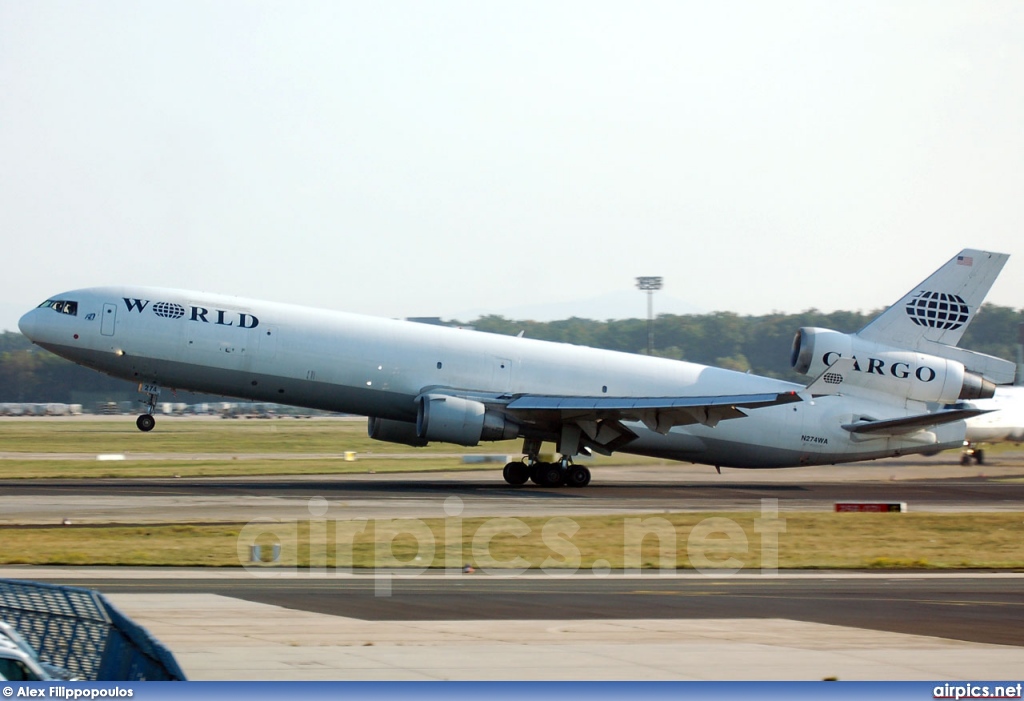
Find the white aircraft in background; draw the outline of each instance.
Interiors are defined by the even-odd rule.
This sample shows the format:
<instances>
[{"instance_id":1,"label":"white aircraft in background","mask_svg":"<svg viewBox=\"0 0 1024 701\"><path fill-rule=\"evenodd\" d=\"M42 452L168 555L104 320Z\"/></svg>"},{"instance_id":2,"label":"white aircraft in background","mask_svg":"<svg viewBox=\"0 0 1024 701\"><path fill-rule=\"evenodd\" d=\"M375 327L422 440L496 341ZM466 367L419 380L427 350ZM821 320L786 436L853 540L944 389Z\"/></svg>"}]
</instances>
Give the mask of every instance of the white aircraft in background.
<instances>
[{"instance_id":1,"label":"white aircraft in background","mask_svg":"<svg viewBox=\"0 0 1024 701\"><path fill-rule=\"evenodd\" d=\"M998 387L993 397L972 402L975 407L988 410L988 413L969 418L966 423L965 449L961 457L962 464L969 464L972 457L978 465L984 463L984 450L978 446L984 443L1012 442L1019 444L1024 442L1024 385L1023 386Z\"/></svg>"},{"instance_id":2,"label":"white aircraft in background","mask_svg":"<svg viewBox=\"0 0 1024 701\"><path fill-rule=\"evenodd\" d=\"M474 446L483 441L523 438L524 461L506 464L503 474L507 483L584 486L590 482L590 470L571 459L578 454L624 452L717 466L769 468L850 462L961 447L965 432L964 420L983 411L950 403L994 395L994 383L1004 381L1005 361L944 345L969 323L1007 259L1007 255L964 250L855 336L803 329L793 352L799 368L817 377L808 386L688 362L189 291L146 287L99 287L60 293L24 315L18 326L36 344L84 366L140 383L150 409L136 420L140 430L149 431L161 386L368 416L371 438L421 447L432 441ZM543 442L552 442L562 458L553 464L539 460Z\"/></svg>"}]
</instances>

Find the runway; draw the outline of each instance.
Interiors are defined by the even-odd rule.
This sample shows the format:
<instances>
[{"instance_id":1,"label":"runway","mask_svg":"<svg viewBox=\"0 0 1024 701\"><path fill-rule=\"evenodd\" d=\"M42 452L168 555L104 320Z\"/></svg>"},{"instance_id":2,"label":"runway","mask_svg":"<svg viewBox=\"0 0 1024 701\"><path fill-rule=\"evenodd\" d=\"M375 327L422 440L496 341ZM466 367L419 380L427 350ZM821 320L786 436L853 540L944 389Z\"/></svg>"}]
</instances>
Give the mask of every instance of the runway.
<instances>
[{"instance_id":1,"label":"runway","mask_svg":"<svg viewBox=\"0 0 1024 701\"><path fill-rule=\"evenodd\" d=\"M830 511L838 500L906 502L910 510L928 512L1024 511L1024 461L1016 457L983 467L950 465L948 456L930 459L786 470L731 470L719 475L706 466L596 467L592 484L584 489L507 486L496 469L472 472L379 474L300 477L44 480L0 480L0 524L87 523L247 522L254 518L308 518L311 498L327 500L330 518L443 518L445 499L457 496L462 516L537 516L700 511L735 512L759 510L763 499L777 499L780 511Z\"/></svg>"}]
</instances>

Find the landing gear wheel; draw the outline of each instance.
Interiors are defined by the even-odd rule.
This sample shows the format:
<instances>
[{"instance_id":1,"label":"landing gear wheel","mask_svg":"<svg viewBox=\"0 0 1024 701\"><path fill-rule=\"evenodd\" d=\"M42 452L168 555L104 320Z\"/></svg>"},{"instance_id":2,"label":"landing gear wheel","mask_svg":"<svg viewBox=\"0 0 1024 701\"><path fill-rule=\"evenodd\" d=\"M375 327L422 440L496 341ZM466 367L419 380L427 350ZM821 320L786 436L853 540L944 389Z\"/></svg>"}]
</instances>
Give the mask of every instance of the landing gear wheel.
<instances>
[{"instance_id":1,"label":"landing gear wheel","mask_svg":"<svg viewBox=\"0 0 1024 701\"><path fill-rule=\"evenodd\" d=\"M530 471L528 466L520 462L511 462L506 464L503 470L503 478L509 485L516 486L520 486L526 483L530 477Z\"/></svg>"},{"instance_id":2,"label":"landing gear wheel","mask_svg":"<svg viewBox=\"0 0 1024 701\"><path fill-rule=\"evenodd\" d=\"M590 471L587 467L580 465L571 465L565 476L565 484L570 487L585 487L591 482L591 475Z\"/></svg>"},{"instance_id":3,"label":"landing gear wheel","mask_svg":"<svg viewBox=\"0 0 1024 701\"><path fill-rule=\"evenodd\" d=\"M538 463L534 465L530 479L540 486L545 487L556 487L561 485L563 480L563 473L560 465L556 463Z\"/></svg>"},{"instance_id":4,"label":"landing gear wheel","mask_svg":"<svg viewBox=\"0 0 1024 701\"><path fill-rule=\"evenodd\" d=\"M144 414L137 417L136 424L139 430L145 432L151 431L154 427L156 422L153 416L148 414Z\"/></svg>"},{"instance_id":5,"label":"landing gear wheel","mask_svg":"<svg viewBox=\"0 0 1024 701\"><path fill-rule=\"evenodd\" d=\"M974 450L974 456L976 464L980 465L984 463L984 454L985 456L984 450L980 449Z\"/></svg>"}]
</instances>

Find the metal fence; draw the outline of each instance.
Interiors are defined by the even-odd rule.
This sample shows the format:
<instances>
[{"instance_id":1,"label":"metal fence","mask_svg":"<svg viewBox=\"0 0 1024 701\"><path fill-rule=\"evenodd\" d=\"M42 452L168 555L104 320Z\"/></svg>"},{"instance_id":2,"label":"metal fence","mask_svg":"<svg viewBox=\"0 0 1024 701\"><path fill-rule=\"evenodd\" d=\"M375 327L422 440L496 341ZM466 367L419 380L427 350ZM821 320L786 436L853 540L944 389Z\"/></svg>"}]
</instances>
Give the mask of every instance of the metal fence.
<instances>
[{"instance_id":1,"label":"metal fence","mask_svg":"<svg viewBox=\"0 0 1024 701\"><path fill-rule=\"evenodd\" d=\"M36 649L43 661L60 666L90 681L182 681L186 678L171 652L142 627L133 622L98 592L82 588L16 580L0 579L0 619L7 621Z\"/></svg>"}]
</instances>

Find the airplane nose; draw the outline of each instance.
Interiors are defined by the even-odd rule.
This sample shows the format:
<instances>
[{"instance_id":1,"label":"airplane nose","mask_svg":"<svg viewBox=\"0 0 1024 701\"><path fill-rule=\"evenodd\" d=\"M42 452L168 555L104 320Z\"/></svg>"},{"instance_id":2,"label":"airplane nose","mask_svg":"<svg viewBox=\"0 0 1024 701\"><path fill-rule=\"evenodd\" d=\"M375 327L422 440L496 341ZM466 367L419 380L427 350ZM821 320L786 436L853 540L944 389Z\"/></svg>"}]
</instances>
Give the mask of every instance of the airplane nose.
<instances>
[{"instance_id":1,"label":"airplane nose","mask_svg":"<svg viewBox=\"0 0 1024 701\"><path fill-rule=\"evenodd\" d=\"M39 326L38 311L34 309L26 313L19 319L18 326L22 334L31 340L35 341L37 339Z\"/></svg>"}]
</instances>

